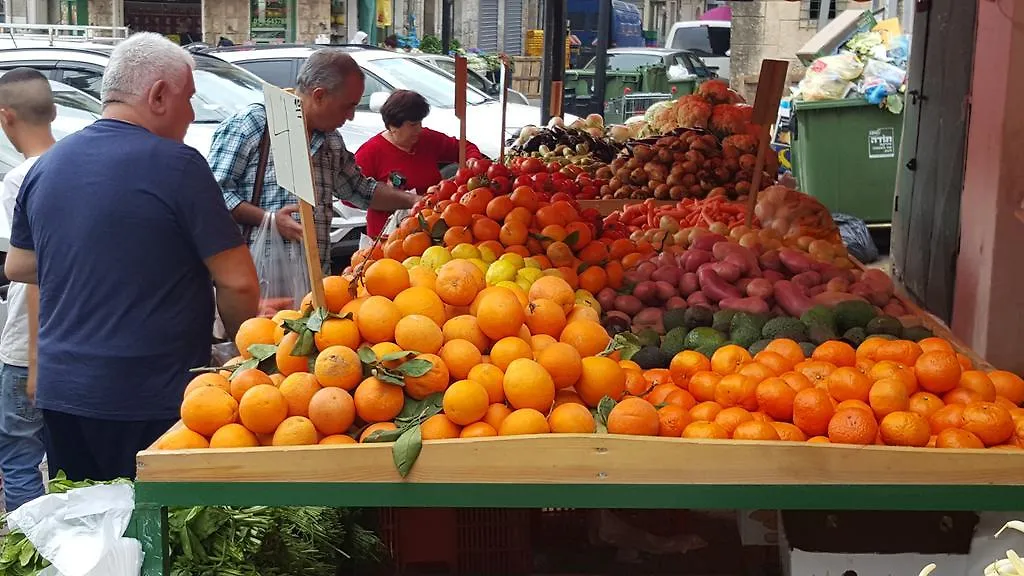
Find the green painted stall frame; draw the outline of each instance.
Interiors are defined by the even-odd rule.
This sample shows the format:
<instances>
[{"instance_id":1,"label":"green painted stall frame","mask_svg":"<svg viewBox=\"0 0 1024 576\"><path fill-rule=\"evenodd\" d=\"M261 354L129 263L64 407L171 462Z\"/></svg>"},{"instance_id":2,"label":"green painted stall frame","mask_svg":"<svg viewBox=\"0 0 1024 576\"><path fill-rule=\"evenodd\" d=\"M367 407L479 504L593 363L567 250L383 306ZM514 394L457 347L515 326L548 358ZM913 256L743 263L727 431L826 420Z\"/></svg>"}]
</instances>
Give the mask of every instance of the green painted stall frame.
<instances>
[{"instance_id":1,"label":"green painted stall frame","mask_svg":"<svg viewBox=\"0 0 1024 576\"><path fill-rule=\"evenodd\" d=\"M797 443L697 440L606 435L561 434L427 441L409 476L402 480L393 464L390 444L374 444L225 450L147 451L139 454L136 514L128 535L139 538L146 556L142 576L169 576L167 506L223 505L393 507L607 508L613 502L615 508L850 510L1018 511L1024 508L1024 451L930 449Z\"/></svg>"}]
</instances>

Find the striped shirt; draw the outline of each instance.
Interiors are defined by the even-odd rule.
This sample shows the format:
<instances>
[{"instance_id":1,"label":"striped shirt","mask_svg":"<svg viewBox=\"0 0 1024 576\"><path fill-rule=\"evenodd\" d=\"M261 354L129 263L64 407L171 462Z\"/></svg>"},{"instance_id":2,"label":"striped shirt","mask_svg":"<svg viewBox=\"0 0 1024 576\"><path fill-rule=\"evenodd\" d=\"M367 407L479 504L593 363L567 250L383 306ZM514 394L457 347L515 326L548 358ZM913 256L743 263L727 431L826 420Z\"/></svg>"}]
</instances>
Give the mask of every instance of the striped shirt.
<instances>
[{"instance_id":1,"label":"striped shirt","mask_svg":"<svg viewBox=\"0 0 1024 576\"><path fill-rule=\"evenodd\" d=\"M364 176L357 165L353 154L346 149L342 136L337 130L327 133L316 131L310 137L313 183L317 201L313 208L320 259L326 271L330 268L330 228L333 215L333 199L337 198L365 210L371 201L377 182ZM232 210L243 202L251 202L254 190L259 157L259 144L267 124L265 107L261 104L253 104L221 123L214 135L208 161L215 177L221 187L227 208ZM298 204L298 198L277 184L272 151L267 163L259 207L268 212L276 212L287 205ZM251 244L255 231L246 241Z\"/></svg>"}]
</instances>

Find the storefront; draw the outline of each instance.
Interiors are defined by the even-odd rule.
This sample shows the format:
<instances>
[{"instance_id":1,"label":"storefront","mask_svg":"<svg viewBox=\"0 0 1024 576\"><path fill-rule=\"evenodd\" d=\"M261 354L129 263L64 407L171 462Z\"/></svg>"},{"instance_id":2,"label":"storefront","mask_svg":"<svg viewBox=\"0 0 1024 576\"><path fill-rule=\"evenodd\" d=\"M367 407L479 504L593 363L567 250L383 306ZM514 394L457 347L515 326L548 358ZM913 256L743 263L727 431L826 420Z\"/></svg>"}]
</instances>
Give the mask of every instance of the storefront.
<instances>
[{"instance_id":1,"label":"storefront","mask_svg":"<svg viewBox=\"0 0 1024 576\"><path fill-rule=\"evenodd\" d=\"M157 32L183 44L202 41L202 0L184 0L168 1L146 0L124 0L124 25L135 31Z\"/></svg>"},{"instance_id":2,"label":"storefront","mask_svg":"<svg viewBox=\"0 0 1024 576\"><path fill-rule=\"evenodd\" d=\"M250 39L258 43L282 43L295 41L295 0L249 0L250 18Z\"/></svg>"}]
</instances>

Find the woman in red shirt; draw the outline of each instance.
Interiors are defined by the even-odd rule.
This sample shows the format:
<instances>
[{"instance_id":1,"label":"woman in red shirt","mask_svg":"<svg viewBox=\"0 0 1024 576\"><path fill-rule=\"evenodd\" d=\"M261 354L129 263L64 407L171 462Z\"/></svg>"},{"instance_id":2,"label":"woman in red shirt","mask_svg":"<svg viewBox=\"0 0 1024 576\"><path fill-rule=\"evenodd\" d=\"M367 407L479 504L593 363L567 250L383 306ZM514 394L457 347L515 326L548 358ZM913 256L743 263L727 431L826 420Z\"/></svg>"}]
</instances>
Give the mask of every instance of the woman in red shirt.
<instances>
[{"instance_id":1,"label":"woman in red shirt","mask_svg":"<svg viewBox=\"0 0 1024 576\"><path fill-rule=\"evenodd\" d=\"M440 165L459 162L459 140L422 126L422 120L428 115L430 107L425 98L417 92L399 89L392 94L380 110L386 130L362 145L356 153L355 159L365 175L380 181L388 181L392 173L397 173L406 179L405 189L414 190L420 195L425 194L427 189L441 181ZM372 238L379 235L390 214L369 209L367 217L367 234ZM481 158L481 154L477 146L467 142L467 158Z\"/></svg>"}]
</instances>

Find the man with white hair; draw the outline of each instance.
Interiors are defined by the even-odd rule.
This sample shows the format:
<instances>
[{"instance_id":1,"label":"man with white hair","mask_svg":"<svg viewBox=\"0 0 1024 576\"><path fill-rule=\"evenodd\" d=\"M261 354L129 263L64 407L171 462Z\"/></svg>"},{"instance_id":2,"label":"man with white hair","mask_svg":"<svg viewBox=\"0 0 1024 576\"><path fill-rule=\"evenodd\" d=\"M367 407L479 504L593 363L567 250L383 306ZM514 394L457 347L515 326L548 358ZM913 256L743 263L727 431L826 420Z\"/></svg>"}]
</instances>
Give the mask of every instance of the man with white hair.
<instances>
[{"instance_id":1,"label":"man with white hair","mask_svg":"<svg viewBox=\"0 0 1024 576\"><path fill-rule=\"evenodd\" d=\"M190 99L194 92L192 56L160 35L141 32L120 43L113 52L102 81L103 119L54 145L28 172L16 205L10 251L4 271L12 281L40 284L37 402L47 430L46 450L51 475L62 469L71 480L107 480L135 475L135 453L151 444L176 421L189 369L209 363L215 301L229 333L256 313L259 290L253 262L203 157L181 141L194 117Z\"/></svg>"}]
</instances>

